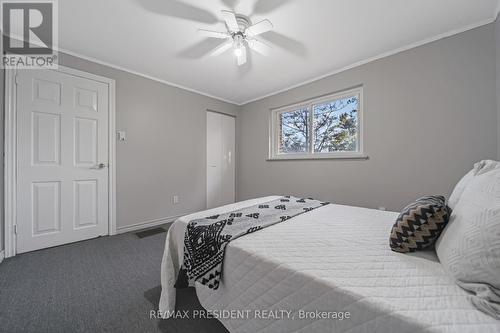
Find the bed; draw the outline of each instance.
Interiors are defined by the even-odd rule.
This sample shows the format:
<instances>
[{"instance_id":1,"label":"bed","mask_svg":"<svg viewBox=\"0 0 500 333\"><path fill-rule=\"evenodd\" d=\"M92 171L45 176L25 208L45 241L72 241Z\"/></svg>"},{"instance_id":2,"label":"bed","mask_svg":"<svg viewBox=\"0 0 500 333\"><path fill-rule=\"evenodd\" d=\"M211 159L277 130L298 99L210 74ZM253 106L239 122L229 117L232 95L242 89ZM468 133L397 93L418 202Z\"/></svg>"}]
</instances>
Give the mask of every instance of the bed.
<instances>
[{"instance_id":1,"label":"bed","mask_svg":"<svg viewBox=\"0 0 500 333\"><path fill-rule=\"evenodd\" d=\"M500 332L500 322L477 310L469 301L469 294L457 286L452 278L445 273L434 251L425 251L412 254L400 254L391 251L388 245L389 233L398 213L347 206L330 204L230 242L226 250L222 283L217 291L196 283L196 292L203 308L220 314L225 310L240 311L237 315L227 318L217 317L230 332L381 332L385 333L424 332ZM278 196L270 196L245 201L181 217L169 228L162 264L162 290L159 308L163 314L175 310L175 283L183 258L183 240L187 223L191 220L219 213L223 213L274 200Z\"/></svg>"}]
</instances>

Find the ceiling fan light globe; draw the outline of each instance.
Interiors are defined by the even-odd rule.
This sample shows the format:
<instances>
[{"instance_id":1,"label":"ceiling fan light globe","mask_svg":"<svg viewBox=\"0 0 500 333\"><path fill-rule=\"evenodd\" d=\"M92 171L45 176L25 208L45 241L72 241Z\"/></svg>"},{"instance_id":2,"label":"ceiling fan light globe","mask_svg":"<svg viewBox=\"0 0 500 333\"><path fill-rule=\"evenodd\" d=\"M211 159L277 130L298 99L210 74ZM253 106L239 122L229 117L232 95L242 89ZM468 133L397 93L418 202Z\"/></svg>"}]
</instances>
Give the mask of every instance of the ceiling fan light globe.
<instances>
[{"instance_id":1,"label":"ceiling fan light globe","mask_svg":"<svg viewBox=\"0 0 500 333\"><path fill-rule=\"evenodd\" d=\"M242 55L242 51L240 47L236 47L238 48L235 48L233 52L235 53L233 54L237 57L240 57Z\"/></svg>"}]
</instances>

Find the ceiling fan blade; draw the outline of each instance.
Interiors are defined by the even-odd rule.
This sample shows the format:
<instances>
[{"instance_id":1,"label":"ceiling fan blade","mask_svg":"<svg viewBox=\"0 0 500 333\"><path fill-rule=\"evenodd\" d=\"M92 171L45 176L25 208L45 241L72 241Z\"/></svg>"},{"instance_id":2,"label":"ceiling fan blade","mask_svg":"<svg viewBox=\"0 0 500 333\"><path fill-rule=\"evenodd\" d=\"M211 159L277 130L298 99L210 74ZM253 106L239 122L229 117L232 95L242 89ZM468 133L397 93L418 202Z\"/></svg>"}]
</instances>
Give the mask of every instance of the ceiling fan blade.
<instances>
[{"instance_id":1,"label":"ceiling fan blade","mask_svg":"<svg viewBox=\"0 0 500 333\"><path fill-rule=\"evenodd\" d=\"M267 56L272 48L272 47L265 43L257 39L253 39L248 41L248 44L251 49L265 56Z\"/></svg>"},{"instance_id":2,"label":"ceiling fan blade","mask_svg":"<svg viewBox=\"0 0 500 333\"><path fill-rule=\"evenodd\" d=\"M202 29L198 29L198 33L206 37L215 38L221 38L221 39L229 37L229 34L226 32L221 32L208 30Z\"/></svg>"},{"instance_id":3,"label":"ceiling fan blade","mask_svg":"<svg viewBox=\"0 0 500 333\"><path fill-rule=\"evenodd\" d=\"M236 13L242 14L247 16L251 16L253 11L253 2L248 0L239 0L235 5L233 8Z\"/></svg>"},{"instance_id":4,"label":"ceiling fan blade","mask_svg":"<svg viewBox=\"0 0 500 333\"><path fill-rule=\"evenodd\" d=\"M256 14L267 14L284 5L289 2L291 1L287 0L257 0L254 5L253 12L251 13Z\"/></svg>"},{"instance_id":5,"label":"ceiling fan blade","mask_svg":"<svg viewBox=\"0 0 500 333\"><path fill-rule=\"evenodd\" d=\"M231 32L236 32L240 30L237 22L236 17L234 12L228 11L222 10L224 11L221 11L223 18L228 28Z\"/></svg>"},{"instance_id":6,"label":"ceiling fan blade","mask_svg":"<svg viewBox=\"0 0 500 333\"><path fill-rule=\"evenodd\" d=\"M136 2L145 9L155 14L160 14L192 21L205 23L208 24L214 24L219 22L219 18L208 10L204 9L185 3L187 1L173 0L164 1L148 0L137 0Z\"/></svg>"},{"instance_id":7,"label":"ceiling fan blade","mask_svg":"<svg viewBox=\"0 0 500 333\"><path fill-rule=\"evenodd\" d=\"M289 37L279 33L275 31L271 31L263 35L259 38L262 39L274 46L284 49L293 54L302 58L308 57L307 56L308 51L306 47L302 42Z\"/></svg>"},{"instance_id":8,"label":"ceiling fan blade","mask_svg":"<svg viewBox=\"0 0 500 333\"><path fill-rule=\"evenodd\" d=\"M241 49L242 52L241 53L237 58L237 62L238 66L240 66L244 65L247 61L247 50L245 46L244 45Z\"/></svg>"},{"instance_id":9,"label":"ceiling fan blade","mask_svg":"<svg viewBox=\"0 0 500 333\"><path fill-rule=\"evenodd\" d=\"M235 5L240 1L238 0L222 0L223 3L228 7L232 9L234 9Z\"/></svg>"},{"instance_id":10,"label":"ceiling fan blade","mask_svg":"<svg viewBox=\"0 0 500 333\"><path fill-rule=\"evenodd\" d=\"M251 36L256 36L260 34L264 33L273 29L273 25L272 24L269 20L265 19L265 20L259 22L251 26L246 29L245 33Z\"/></svg>"},{"instance_id":11,"label":"ceiling fan blade","mask_svg":"<svg viewBox=\"0 0 500 333\"><path fill-rule=\"evenodd\" d=\"M211 56L216 56L220 55L228 50L232 48L233 42L232 44L232 40L228 40L217 47L211 52L210 53Z\"/></svg>"}]
</instances>

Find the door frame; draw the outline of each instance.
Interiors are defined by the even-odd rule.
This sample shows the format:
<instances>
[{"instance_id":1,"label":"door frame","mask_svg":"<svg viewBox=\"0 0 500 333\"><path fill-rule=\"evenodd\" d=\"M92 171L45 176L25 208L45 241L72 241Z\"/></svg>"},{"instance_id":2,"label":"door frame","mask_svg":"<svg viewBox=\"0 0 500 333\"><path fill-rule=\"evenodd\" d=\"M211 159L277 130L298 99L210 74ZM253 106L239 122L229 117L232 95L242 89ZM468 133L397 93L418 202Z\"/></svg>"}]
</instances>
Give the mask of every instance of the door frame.
<instances>
[{"instance_id":1,"label":"door frame","mask_svg":"<svg viewBox=\"0 0 500 333\"><path fill-rule=\"evenodd\" d=\"M16 191L17 187L17 105L16 84L17 69L5 69L5 93L4 156L4 238L5 258L16 256L17 250L16 237L17 211L17 195ZM57 69L49 69L51 70L100 82L108 85L109 100L108 143L108 166L108 235L116 235L116 145L115 134L116 128L115 121L116 107L115 94L115 80L101 76L59 65Z\"/></svg>"}]
</instances>

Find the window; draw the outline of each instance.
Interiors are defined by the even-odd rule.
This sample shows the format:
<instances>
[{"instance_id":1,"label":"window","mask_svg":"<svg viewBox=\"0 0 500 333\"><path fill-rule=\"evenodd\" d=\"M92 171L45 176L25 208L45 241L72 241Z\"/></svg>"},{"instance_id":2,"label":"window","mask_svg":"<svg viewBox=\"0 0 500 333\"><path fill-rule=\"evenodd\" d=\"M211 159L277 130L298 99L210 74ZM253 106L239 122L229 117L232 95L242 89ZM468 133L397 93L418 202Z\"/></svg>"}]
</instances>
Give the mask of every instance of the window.
<instances>
[{"instance_id":1,"label":"window","mask_svg":"<svg viewBox=\"0 0 500 333\"><path fill-rule=\"evenodd\" d=\"M270 159L289 159L342 158L365 158L362 151L362 133L361 129L362 113L362 88L357 88L288 107L277 109L271 111L271 144Z\"/></svg>"}]
</instances>

